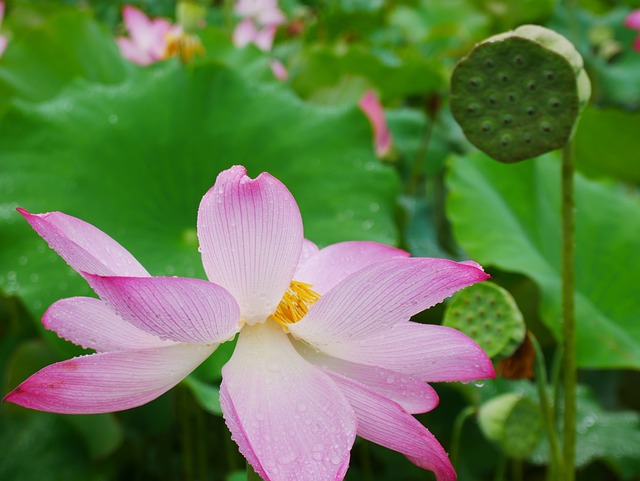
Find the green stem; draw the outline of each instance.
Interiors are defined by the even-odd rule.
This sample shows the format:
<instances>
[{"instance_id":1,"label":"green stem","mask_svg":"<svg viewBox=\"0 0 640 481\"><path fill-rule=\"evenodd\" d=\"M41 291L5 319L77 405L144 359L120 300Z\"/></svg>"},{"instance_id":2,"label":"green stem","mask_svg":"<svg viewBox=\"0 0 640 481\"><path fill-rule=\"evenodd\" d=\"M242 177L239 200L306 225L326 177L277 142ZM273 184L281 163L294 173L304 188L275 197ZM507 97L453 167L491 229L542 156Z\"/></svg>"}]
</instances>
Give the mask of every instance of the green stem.
<instances>
[{"instance_id":1,"label":"green stem","mask_svg":"<svg viewBox=\"0 0 640 481\"><path fill-rule=\"evenodd\" d=\"M574 187L573 183L574 161L573 142L571 141L563 148L562 163L562 298L564 389L564 421L563 434L564 472L566 481L573 481L575 477L576 408L576 392L577 378L574 295L575 291L575 250Z\"/></svg>"},{"instance_id":2,"label":"green stem","mask_svg":"<svg viewBox=\"0 0 640 481\"><path fill-rule=\"evenodd\" d=\"M460 412L456 418L454 424L453 429L453 433L450 450L450 459L453 467L456 468L457 464L457 460L459 452L461 435L464 423L466 419L475 413L475 406L468 406Z\"/></svg>"},{"instance_id":3,"label":"green stem","mask_svg":"<svg viewBox=\"0 0 640 481\"><path fill-rule=\"evenodd\" d=\"M546 369L543 352L535 336L529 334L535 353L535 379L538 391L541 410L545 429L550 448L550 458L551 464L548 474L547 479L551 480L562 479L562 470L563 460L556 429L555 419L551 403L549 399L547 388L548 383Z\"/></svg>"}]
</instances>

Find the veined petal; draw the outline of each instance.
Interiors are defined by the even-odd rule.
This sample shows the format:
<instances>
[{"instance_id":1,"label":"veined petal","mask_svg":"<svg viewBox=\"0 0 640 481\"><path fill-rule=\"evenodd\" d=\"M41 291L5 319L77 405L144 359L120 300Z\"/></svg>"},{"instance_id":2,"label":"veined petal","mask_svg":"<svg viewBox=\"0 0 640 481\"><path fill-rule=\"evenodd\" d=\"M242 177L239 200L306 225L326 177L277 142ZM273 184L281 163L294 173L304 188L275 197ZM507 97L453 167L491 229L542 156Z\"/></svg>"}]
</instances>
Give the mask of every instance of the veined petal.
<instances>
[{"instance_id":1,"label":"veined petal","mask_svg":"<svg viewBox=\"0 0 640 481\"><path fill-rule=\"evenodd\" d=\"M412 462L420 467L434 472L438 481L455 481L456 475L447 454L434 436L419 422L404 410L401 406L378 394L361 384L333 373L332 378L344 393L356 414L358 422L358 429L357 434L363 438L403 454Z\"/></svg>"},{"instance_id":2,"label":"veined petal","mask_svg":"<svg viewBox=\"0 0 640 481\"><path fill-rule=\"evenodd\" d=\"M221 387L221 406L228 426L241 451L263 479L272 481L310 479L317 481L333 481L342 479L346 471L356 429L355 417L351 408L340 391L326 374L300 357L281 328L270 321L266 323L243 327L232 359L223 367L223 381Z\"/></svg>"},{"instance_id":3,"label":"veined petal","mask_svg":"<svg viewBox=\"0 0 640 481\"><path fill-rule=\"evenodd\" d=\"M75 358L47 366L29 378L6 396L4 400L29 408L44 411L67 414L83 414L104 413L128 409L142 405L156 398L174 386L184 378L213 352L217 346L175 344L170 346L136 350L105 352Z\"/></svg>"},{"instance_id":4,"label":"veined petal","mask_svg":"<svg viewBox=\"0 0 640 481\"><path fill-rule=\"evenodd\" d=\"M20 207L18 210L37 233L74 269L79 272L102 275L136 276L141 277L149 276L148 272L141 265L131 254L118 243L106 234L92 225L74 217L58 212L54 212L42 214L32 214Z\"/></svg>"},{"instance_id":5,"label":"veined petal","mask_svg":"<svg viewBox=\"0 0 640 481\"><path fill-rule=\"evenodd\" d=\"M311 307L310 311L302 320L289 326L290 332L322 350L327 343L350 341L371 336L440 302L460 289L476 282L487 279L488 275L474 266L444 259L424 258L399 258L367 266L351 275L336 285Z\"/></svg>"},{"instance_id":6,"label":"veined petal","mask_svg":"<svg viewBox=\"0 0 640 481\"><path fill-rule=\"evenodd\" d=\"M375 392L392 400L397 403L410 413L422 413L427 412L435 408L439 401L438 395L432 387L412 376L376 366L370 366L343 360L321 353L301 342L295 342L294 346L305 359L327 371L336 373L359 382Z\"/></svg>"},{"instance_id":7,"label":"veined petal","mask_svg":"<svg viewBox=\"0 0 640 481\"><path fill-rule=\"evenodd\" d=\"M267 173L263 173L253 180L248 177L243 166L235 166L219 174L215 184L203 198L198 213L198 234L204 267L208 277L211 281L224 287L234 296L240 306L242 318L250 325L264 320L274 312L291 281L302 250L303 238L302 221L298 207L291 194L282 183Z\"/></svg>"},{"instance_id":8,"label":"veined petal","mask_svg":"<svg viewBox=\"0 0 640 481\"><path fill-rule=\"evenodd\" d=\"M298 272L303 268L305 263L314 255L320 250L317 245L311 241L305 238L303 241L302 249L297 268L294 278L298 279Z\"/></svg>"},{"instance_id":9,"label":"veined petal","mask_svg":"<svg viewBox=\"0 0 640 481\"><path fill-rule=\"evenodd\" d=\"M167 277L148 277L144 278L126 277L107 277L87 275L87 279L95 291L114 309L116 313L135 326L161 338L179 342L198 343L219 343L229 339L237 332L240 310L234 298L223 288L210 282L198 279Z\"/></svg>"},{"instance_id":10,"label":"veined petal","mask_svg":"<svg viewBox=\"0 0 640 481\"><path fill-rule=\"evenodd\" d=\"M397 324L379 333L369 337L361 338L354 342L344 339L340 342L331 342L318 347L325 353L339 358L372 366L376 366L411 375L427 382L470 381L496 377L493 366L489 358L477 343L463 333L452 328L437 325L421 324L409 321Z\"/></svg>"},{"instance_id":11,"label":"veined petal","mask_svg":"<svg viewBox=\"0 0 640 481\"><path fill-rule=\"evenodd\" d=\"M165 341L134 326L117 315L111 307L99 299L84 297L75 297L60 300L51 305L43 315L42 322L46 328L55 332L61 337L85 348L91 348L99 352L156 347L171 345L172 341Z\"/></svg>"},{"instance_id":12,"label":"veined petal","mask_svg":"<svg viewBox=\"0 0 640 481\"><path fill-rule=\"evenodd\" d=\"M308 283L312 285L314 291L320 294L325 294L337 284L352 274L365 267L392 259L408 257L409 253L405 251L379 243L367 241L349 241L330 245L320 250L301 263L295 275L297 281Z\"/></svg>"}]
</instances>

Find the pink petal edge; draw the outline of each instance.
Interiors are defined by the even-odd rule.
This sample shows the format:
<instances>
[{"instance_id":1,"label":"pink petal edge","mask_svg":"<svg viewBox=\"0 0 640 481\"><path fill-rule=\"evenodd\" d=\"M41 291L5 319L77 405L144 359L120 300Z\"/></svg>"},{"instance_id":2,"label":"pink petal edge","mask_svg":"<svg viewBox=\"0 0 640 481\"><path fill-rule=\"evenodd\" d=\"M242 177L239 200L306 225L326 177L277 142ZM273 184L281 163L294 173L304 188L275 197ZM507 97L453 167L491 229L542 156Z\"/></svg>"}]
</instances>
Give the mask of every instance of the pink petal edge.
<instances>
[{"instance_id":1,"label":"pink petal edge","mask_svg":"<svg viewBox=\"0 0 640 481\"><path fill-rule=\"evenodd\" d=\"M351 342L374 335L442 301L464 287L489 278L488 274L473 266L444 259L426 258L395 258L388 261L370 265L355 272L337 284L317 301L303 319L289 326L290 333L322 350L323 346L333 343Z\"/></svg>"},{"instance_id":2,"label":"pink petal edge","mask_svg":"<svg viewBox=\"0 0 640 481\"><path fill-rule=\"evenodd\" d=\"M138 349L171 345L172 341L163 341L158 337L139 329L116 314L113 309L104 302L98 299L85 297L74 297L57 301L47 309L42 318L42 323L46 329L56 332L60 337L86 348L94 349L99 352Z\"/></svg>"},{"instance_id":3,"label":"pink petal edge","mask_svg":"<svg viewBox=\"0 0 640 481\"><path fill-rule=\"evenodd\" d=\"M136 276L142 277L150 275L142 265L122 246L106 234L92 225L79 219L60 212L55 212L40 214L32 214L21 208L16 209L27 221L31 226L72 268L78 272L84 271L92 274L107 275Z\"/></svg>"},{"instance_id":4,"label":"pink petal edge","mask_svg":"<svg viewBox=\"0 0 640 481\"><path fill-rule=\"evenodd\" d=\"M7 395L4 400L32 409L63 414L90 414L112 412L133 408L151 401L170 389L187 376L214 351L217 345L206 346L183 344L175 344L170 346L137 350L106 352L78 357L47 366L30 377Z\"/></svg>"},{"instance_id":5,"label":"pink petal edge","mask_svg":"<svg viewBox=\"0 0 640 481\"><path fill-rule=\"evenodd\" d=\"M171 277L107 277L84 274L92 287L113 309L116 313L138 328L164 339L180 342L209 344L223 342L233 337L237 331L240 318L240 310L234 298L222 287L207 281L198 279Z\"/></svg>"},{"instance_id":6,"label":"pink petal edge","mask_svg":"<svg viewBox=\"0 0 640 481\"><path fill-rule=\"evenodd\" d=\"M340 388L353 408L358 420L358 435L377 444L402 453L413 463L424 469L433 471L438 481L455 481L456 475L447 454L434 436L419 422L396 403L378 394L361 384L337 374L330 374L332 378Z\"/></svg>"},{"instance_id":7,"label":"pink petal edge","mask_svg":"<svg viewBox=\"0 0 640 481\"><path fill-rule=\"evenodd\" d=\"M406 251L382 244L369 241L348 241L330 245L309 256L299 265L294 278L301 282L312 284L314 290L320 294L324 294L350 275L366 267L396 258L408 257L410 254Z\"/></svg>"},{"instance_id":8,"label":"pink petal edge","mask_svg":"<svg viewBox=\"0 0 640 481\"><path fill-rule=\"evenodd\" d=\"M279 325L268 322L243 328L231 360L224 366L221 390L221 404L224 416L233 438L256 471L270 481L301 479L301 473L313 473L313 481L334 481L344 476L356 430L355 415L340 391L326 374L300 357Z\"/></svg>"},{"instance_id":9,"label":"pink petal edge","mask_svg":"<svg viewBox=\"0 0 640 481\"><path fill-rule=\"evenodd\" d=\"M262 173L255 179L248 178L245 167L235 166L220 173L213 187L206 193L201 202L198 213L197 229L204 268L209 280L224 287L234 296L240 307L243 320L250 324L263 321L274 312L291 281L300 257L304 238L301 215L293 196L283 184L268 173Z\"/></svg>"}]
</instances>

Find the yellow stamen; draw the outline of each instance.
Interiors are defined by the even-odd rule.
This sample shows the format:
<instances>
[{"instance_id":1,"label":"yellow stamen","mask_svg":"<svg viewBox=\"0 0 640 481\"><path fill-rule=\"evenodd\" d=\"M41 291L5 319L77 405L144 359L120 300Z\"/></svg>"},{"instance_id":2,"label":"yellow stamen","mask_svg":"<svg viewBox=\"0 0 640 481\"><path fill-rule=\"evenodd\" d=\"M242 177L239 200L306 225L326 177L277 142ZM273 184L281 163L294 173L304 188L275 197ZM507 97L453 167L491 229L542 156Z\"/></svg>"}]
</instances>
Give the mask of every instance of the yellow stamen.
<instances>
[{"instance_id":1,"label":"yellow stamen","mask_svg":"<svg viewBox=\"0 0 640 481\"><path fill-rule=\"evenodd\" d=\"M272 317L285 328L289 324L297 322L303 318L308 312L311 306L320 299L320 295L311 289L311 284L304 283L293 280L284 295Z\"/></svg>"},{"instance_id":2,"label":"yellow stamen","mask_svg":"<svg viewBox=\"0 0 640 481\"><path fill-rule=\"evenodd\" d=\"M195 55L204 56L205 50L200 40L197 36L190 34L181 32L179 33L169 32L166 37L167 43L164 55L165 59L175 55L179 55L183 63L189 63Z\"/></svg>"}]
</instances>

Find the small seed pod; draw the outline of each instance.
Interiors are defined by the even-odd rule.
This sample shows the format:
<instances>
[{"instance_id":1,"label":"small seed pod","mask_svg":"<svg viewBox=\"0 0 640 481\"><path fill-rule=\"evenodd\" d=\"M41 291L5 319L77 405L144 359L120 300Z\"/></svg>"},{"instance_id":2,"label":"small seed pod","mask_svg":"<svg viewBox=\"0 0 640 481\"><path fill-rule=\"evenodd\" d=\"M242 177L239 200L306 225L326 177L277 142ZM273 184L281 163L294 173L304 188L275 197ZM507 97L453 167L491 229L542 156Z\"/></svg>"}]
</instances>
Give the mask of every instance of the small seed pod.
<instances>
[{"instance_id":1,"label":"small seed pod","mask_svg":"<svg viewBox=\"0 0 640 481\"><path fill-rule=\"evenodd\" d=\"M581 111L588 101L591 92L589 79L584 69L582 57L567 39L554 31L534 25L524 25L512 31L494 36L477 45L455 68L451 82L451 109L469 141L489 155L502 162L515 162L536 156L563 147L571 137Z\"/></svg>"},{"instance_id":2,"label":"small seed pod","mask_svg":"<svg viewBox=\"0 0 640 481\"><path fill-rule=\"evenodd\" d=\"M511 356L523 342L526 334L526 328L523 316L509 292L494 283L485 281L468 287L456 293L447 306L444 317L443 325L454 328L463 332L476 341L491 359L501 359Z\"/></svg>"},{"instance_id":3,"label":"small seed pod","mask_svg":"<svg viewBox=\"0 0 640 481\"><path fill-rule=\"evenodd\" d=\"M532 399L516 393L506 393L498 396L481 405L478 411L478 423L483 434L491 441L497 444L507 456L518 459L523 459L531 455L538 445L542 437L542 425L540 408Z\"/></svg>"}]
</instances>

